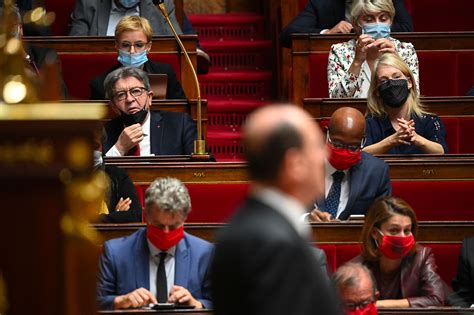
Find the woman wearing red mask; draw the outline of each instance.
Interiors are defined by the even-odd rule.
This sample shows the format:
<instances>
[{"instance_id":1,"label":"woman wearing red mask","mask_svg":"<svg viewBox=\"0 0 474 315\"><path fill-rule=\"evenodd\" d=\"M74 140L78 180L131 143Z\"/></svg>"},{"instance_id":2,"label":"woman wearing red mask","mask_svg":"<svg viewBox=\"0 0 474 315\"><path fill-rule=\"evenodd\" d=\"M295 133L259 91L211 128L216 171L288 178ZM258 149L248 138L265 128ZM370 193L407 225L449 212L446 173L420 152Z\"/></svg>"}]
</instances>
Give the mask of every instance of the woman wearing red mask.
<instances>
[{"instance_id":1,"label":"woman wearing red mask","mask_svg":"<svg viewBox=\"0 0 474 315\"><path fill-rule=\"evenodd\" d=\"M437 268L433 254L430 249L416 244L417 222L416 216L412 208L404 200L394 197L386 197L376 201L368 211L362 233L363 253L354 259L363 263L371 270L375 278L380 296L376 304L377 308L390 307L417 307L440 306L445 304L445 295L442 280L436 272Z\"/></svg>"}]
</instances>

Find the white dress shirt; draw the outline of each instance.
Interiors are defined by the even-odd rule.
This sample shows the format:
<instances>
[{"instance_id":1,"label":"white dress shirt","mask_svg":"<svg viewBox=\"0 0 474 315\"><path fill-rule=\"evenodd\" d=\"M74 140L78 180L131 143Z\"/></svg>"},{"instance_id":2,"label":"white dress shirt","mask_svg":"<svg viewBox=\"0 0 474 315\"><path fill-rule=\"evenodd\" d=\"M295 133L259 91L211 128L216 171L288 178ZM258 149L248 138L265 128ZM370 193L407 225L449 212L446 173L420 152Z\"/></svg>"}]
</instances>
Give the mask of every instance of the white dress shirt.
<instances>
[{"instance_id":1,"label":"white dress shirt","mask_svg":"<svg viewBox=\"0 0 474 315\"><path fill-rule=\"evenodd\" d=\"M150 254L149 259L149 271L150 291L156 298L157 294L157 289L156 285L157 277L157 272L160 260L160 256L159 255L162 251L154 246L151 242L147 239ZM165 269L167 282L168 296L173 286L175 278L175 257L176 245L167 250L167 255L165 259Z\"/></svg>"},{"instance_id":2,"label":"white dress shirt","mask_svg":"<svg viewBox=\"0 0 474 315\"><path fill-rule=\"evenodd\" d=\"M139 5L127 10L127 9L120 8L114 3L116 2L112 0L111 2L112 4L109 19L107 31L107 36L114 36L115 34L115 30L116 26L120 20L121 19L126 16L136 16L140 15L140 10Z\"/></svg>"},{"instance_id":3,"label":"white dress shirt","mask_svg":"<svg viewBox=\"0 0 474 315\"><path fill-rule=\"evenodd\" d=\"M152 156L151 150L150 135L150 111L142 125L142 129L144 133L144 137L142 141L139 143L140 147L140 156ZM106 156L116 157L118 156L122 156L122 155L116 147L117 146L113 145L106 154Z\"/></svg>"}]
</instances>

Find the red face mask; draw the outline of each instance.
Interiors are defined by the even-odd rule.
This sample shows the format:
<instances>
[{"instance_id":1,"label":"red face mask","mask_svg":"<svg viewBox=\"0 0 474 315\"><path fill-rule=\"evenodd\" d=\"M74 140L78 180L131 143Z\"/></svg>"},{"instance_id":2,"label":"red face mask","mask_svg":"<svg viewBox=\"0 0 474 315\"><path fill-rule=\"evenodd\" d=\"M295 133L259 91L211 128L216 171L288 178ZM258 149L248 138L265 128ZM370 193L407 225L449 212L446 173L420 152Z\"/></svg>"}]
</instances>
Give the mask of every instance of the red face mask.
<instances>
[{"instance_id":1,"label":"red face mask","mask_svg":"<svg viewBox=\"0 0 474 315\"><path fill-rule=\"evenodd\" d=\"M379 246L379 249L382 254L388 258L393 259L400 259L406 256L413 249L415 245L415 241L413 235L408 236L404 237L405 236L399 236L385 235L379 230L382 235L382 240Z\"/></svg>"},{"instance_id":2,"label":"red face mask","mask_svg":"<svg viewBox=\"0 0 474 315\"><path fill-rule=\"evenodd\" d=\"M163 251L167 251L170 248L178 244L180 240L184 237L184 227L182 226L174 230L168 231L170 232L165 232L159 228L152 225L148 224L146 234L147 232L147 237L153 245Z\"/></svg>"},{"instance_id":3,"label":"red face mask","mask_svg":"<svg viewBox=\"0 0 474 315\"><path fill-rule=\"evenodd\" d=\"M376 315L378 314L377 309L375 305L375 302L373 302L361 309L358 308L354 310L348 310L346 314L349 315Z\"/></svg>"},{"instance_id":4,"label":"red face mask","mask_svg":"<svg viewBox=\"0 0 474 315\"><path fill-rule=\"evenodd\" d=\"M329 162L332 166L338 170L346 170L355 165L360 161L361 157L361 151L356 152L341 148L337 148L332 145L328 143L328 148L330 149L330 153Z\"/></svg>"}]
</instances>

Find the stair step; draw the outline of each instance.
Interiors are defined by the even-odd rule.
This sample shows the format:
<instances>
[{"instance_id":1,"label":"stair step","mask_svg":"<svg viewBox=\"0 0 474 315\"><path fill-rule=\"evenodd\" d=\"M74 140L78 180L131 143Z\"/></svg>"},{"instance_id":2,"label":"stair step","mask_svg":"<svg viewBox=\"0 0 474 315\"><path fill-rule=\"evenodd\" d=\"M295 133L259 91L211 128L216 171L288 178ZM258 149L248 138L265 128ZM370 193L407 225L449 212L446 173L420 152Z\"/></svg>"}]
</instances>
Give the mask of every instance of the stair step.
<instances>
[{"instance_id":1,"label":"stair step","mask_svg":"<svg viewBox=\"0 0 474 315\"><path fill-rule=\"evenodd\" d=\"M236 132L214 131L210 130L207 135L207 146L209 151L213 153L217 161L241 161L244 159L244 155L241 137L241 133Z\"/></svg>"},{"instance_id":2,"label":"stair step","mask_svg":"<svg viewBox=\"0 0 474 315\"><path fill-rule=\"evenodd\" d=\"M266 101L240 100L228 101L230 100L212 100L208 102L208 131L240 132L242 126L250 112L257 108L267 105L270 102Z\"/></svg>"},{"instance_id":3,"label":"stair step","mask_svg":"<svg viewBox=\"0 0 474 315\"><path fill-rule=\"evenodd\" d=\"M266 70L271 69L272 51L272 41L260 40L251 42L247 41L202 41L201 44L203 49L209 54L211 61L210 71L224 71L247 70Z\"/></svg>"},{"instance_id":4,"label":"stair step","mask_svg":"<svg viewBox=\"0 0 474 315\"><path fill-rule=\"evenodd\" d=\"M241 99L266 100L271 98L271 93L272 73L269 71L229 71L225 72L217 72L199 76L201 91L204 98L226 100Z\"/></svg>"},{"instance_id":5,"label":"stair step","mask_svg":"<svg viewBox=\"0 0 474 315\"><path fill-rule=\"evenodd\" d=\"M264 17L259 15L253 14L232 13L230 14L188 15L189 19L194 28L198 33L201 41L210 40L243 40L250 41L264 38Z\"/></svg>"}]
</instances>

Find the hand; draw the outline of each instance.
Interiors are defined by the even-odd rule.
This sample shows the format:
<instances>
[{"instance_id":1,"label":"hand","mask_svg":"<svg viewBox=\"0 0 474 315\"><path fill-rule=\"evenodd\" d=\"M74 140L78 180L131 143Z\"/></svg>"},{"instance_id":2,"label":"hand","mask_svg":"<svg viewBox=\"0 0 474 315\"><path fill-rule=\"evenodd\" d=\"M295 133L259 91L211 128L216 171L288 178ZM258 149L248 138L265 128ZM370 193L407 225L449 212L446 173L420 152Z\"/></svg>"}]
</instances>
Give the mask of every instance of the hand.
<instances>
[{"instance_id":1,"label":"hand","mask_svg":"<svg viewBox=\"0 0 474 315\"><path fill-rule=\"evenodd\" d=\"M387 52L392 53L396 53L396 51L395 44L390 40L386 38L379 38L372 43L368 45L368 48L377 48L379 53L385 53Z\"/></svg>"},{"instance_id":2,"label":"hand","mask_svg":"<svg viewBox=\"0 0 474 315\"><path fill-rule=\"evenodd\" d=\"M354 60L360 64L364 62L367 58L367 54L369 47L369 45L373 44L375 41L372 37L366 34L361 34L363 35L360 35L356 42L356 49L355 58Z\"/></svg>"},{"instance_id":3,"label":"hand","mask_svg":"<svg viewBox=\"0 0 474 315\"><path fill-rule=\"evenodd\" d=\"M136 308L146 306L151 303L157 304L156 299L151 292L144 288L139 288L125 295L116 296L114 300L114 309Z\"/></svg>"},{"instance_id":4,"label":"hand","mask_svg":"<svg viewBox=\"0 0 474 315\"><path fill-rule=\"evenodd\" d=\"M331 214L330 213L321 211L317 209L313 209L309 214L310 215L307 216L308 222L312 223L317 222L325 222L338 221L340 220L334 219L333 219Z\"/></svg>"},{"instance_id":5,"label":"hand","mask_svg":"<svg viewBox=\"0 0 474 315\"><path fill-rule=\"evenodd\" d=\"M397 118L397 122L399 127L397 131L387 139L393 144L390 146L407 145L412 145L411 140L414 130L414 121L412 120L408 121L402 118Z\"/></svg>"},{"instance_id":6,"label":"hand","mask_svg":"<svg viewBox=\"0 0 474 315\"><path fill-rule=\"evenodd\" d=\"M332 34L341 33L346 34L350 33L353 28L352 24L346 21L342 20L332 28L326 31L324 34Z\"/></svg>"},{"instance_id":7,"label":"hand","mask_svg":"<svg viewBox=\"0 0 474 315\"><path fill-rule=\"evenodd\" d=\"M131 201L132 200L128 197L125 199L124 199L121 197L116 206L115 210L118 211L126 211L130 209Z\"/></svg>"},{"instance_id":8,"label":"hand","mask_svg":"<svg viewBox=\"0 0 474 315\"><path fill-rule=\"evenodd\" d=\"M143 130L141 125L137 123L137 124L132 125L125 128L120 135L115 145L121 154L124 155L131 149L143 140L144 136Z\"/></svg>"},{"instance_id":9,"label":"hand","mask_svg":"<svg viewBox=\"0 0 474 315\"><path fill-rule=\"evenodd\" d=\"M180 286L174 285L171 289L169 299L168 297L168 302L178 304L176 303L183 304L193 306L197 309L202 309L203 307L202 303L195 299L193 297L190 293L186 288Z\"/></svg>"}]
</instances>

